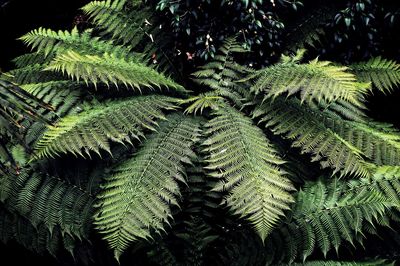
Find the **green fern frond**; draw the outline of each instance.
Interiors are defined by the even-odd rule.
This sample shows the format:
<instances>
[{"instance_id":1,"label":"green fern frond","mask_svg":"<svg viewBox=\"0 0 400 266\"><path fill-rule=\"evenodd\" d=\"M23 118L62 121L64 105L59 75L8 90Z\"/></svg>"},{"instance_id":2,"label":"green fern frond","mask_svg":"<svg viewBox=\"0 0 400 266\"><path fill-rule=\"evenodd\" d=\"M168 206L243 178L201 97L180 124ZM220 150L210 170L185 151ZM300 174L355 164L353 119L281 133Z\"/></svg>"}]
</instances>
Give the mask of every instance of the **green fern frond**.
<instances>
[{"instance_id":1,"label":"green fern frond","mask_svg":"<svg viewBox=\"0 0 400 266\"><path fill-rule=\"evenodd\" d=\"M149 88L165 86L169 88L172 88L180 92L186 92L186 90L180 85L174 82L173 80L142 64L125 60L125 59L116 57L115 55L106 53L101 56L95 55L83 54L70 50L62 54L56 56L45 69L66 74L70 77L78 81L81 79L86 83L90 82L96 85L100 82L109 86L111 83L118 87L118 84L124 84L126 87L135 88L141 91L141 87L145 87Z\"/></svg>"},{"instance_id":2,"label":"green fern frond","mask_svg":"<svg viewBox=\"0 0 400 266\"><path fill-rule=\"evenodd\" d=\"M206 168L212 170L210 176L221 179L213 189L217 191L226 191L230 194L226 197L225 202L234 213L247 218L254 226L263 241L284 214L284 210L289 209L289 203L293 201L292 197L289 192L294 189L279 167L283 162L273 147L260 129L253 125L251 120L231 107L226 106L213 112L217 116L206 124L208 137L204 144L208 147L204 150L209 153L208 164Z\"/></svg>"},{"instance_id":3,"label":"green fern frond","mask_svg":"<svg viewBox=\"0 0 400 266\"><path fill-rule=\"evenodd\" d=\"M21 85L21 88L54 108L54 112L59 116L63 116L69 112L77 103L81 97L80 84L72 81L66 80L60 80L56 81L52 81L40 83L27 84Z\"/></svg>"},{"instance_id":4,"label":"green fern frond","mask_svg":"<svg viewBox=\"0 0 400 266\"><path fill-rule=\"evenodd\" d=\"M177 181L185 182L182 175L184 170L183 161L189 163L194 154L192 150L192 145L199 136L199 124L197 120L177 114L167 117L168 121L166 121L161 125L159 131L150 136L143 146L135 156L114 169L113 175L108 177L104 186L103 191L99 196L98 211L95 217L97 229L103 234L109 245L114 251L115 257L118 258L131 242L141 238L147 239L151 237L151 231L163 231L164 224L171 215L169 204L177 205L177 198L180 194Z\"/></svg>"},{"instance_id":5,"label":"green fern frond","mask_svg":"<svg viewBox=\"0 0 400 266\"><path fill-rule=\"evenodd\" d=\"M213 93L205 93L197 96L191 97L187 99L181 100L179 102L180 105L191 103L185 110L184 113L190 114L192 113L196 114L199 110L201 115L202 114L204 109L209 108L213 110L218 109L219 103L217 103L223 99L223 98Z\"/></svg>"},{"instance_id":6,"label":"green fern frond","mask_svg":"<svg viewBox=\"0 0 400 266\"><path fill-rule=\"evenodd\" d=\"M81 53L101 55L105 53L114 55L119 58L129 59L138 62L140 61L141 55L137 53L132 52L128 49L122 46L119 46L110 41L104 41L97 37L92 37L91 34L92 30L87 30L81 33L80 33L76 27L71 31L59 31L57 32L50 29L40 28L34 30L26 34L19 39L23 41L25 45L30 46L32 50L36 50L39 55L43 54L45 59L47 56L53 57L57 54L70 50L78 51ZM16 62L21 62L21 60L28 58L21 58Z\"/></svg>"},{"instance_id":7,"label":"green fern frond","mask_svg":"<svg viewBox=\"0 0 400 266\"><path fill-rule=\"evenodd\" d=\"M400 165L400 132L389 125L371 122L367 123L345 121L328 116L324 120L322 117L320 121L324 121L325 125L330 128L355 147L362 151L365 156L378 165Z\"/></svg>"},{"instance_id":8,"label":"green fern frond","mask_svg":"<svg viewBox=\"0 0 400 266\"><path fill-rule=\"evenodd\" d=\"M399 176L395 177L382 178L377 174L369 178L365 178L361 180L353 180L348 183L342 182L335 178L329 181L322 179L316 182L307 182L303 189L298 193L295 205L291 217L276 233L281 236L286 235L285 241L281 247L285 261L292 261L298 259L306 260L317 248L321 250L325 256L330 249L334 248L337 252L345 241L354 246L356 242L361 242L367 232L367 227L371 225L373 229L376 225L389 226L385 219L390 216L392 212L391 208L400 206L398 198L393 198L391 194L385 191L391 189L393 185L398 186L400 182ZM292 252L287 252L287 250L292 250Z\"/></svg>"},{"instance_id":9,"label":"green fern frond","mask_svg":"<svg viewBox=\"0 0 400 266\"><path fill-rule=\"evenodd\" d=\"M0 119L0 130L5 128L9 128L11 124L12 124L18 127L22 127L19 122L25 118L30 118L34 121L44 122L46 124L51 122L39 113L40 111L46 110L48 111L52 109L51 107L39 99L30 94L19 87L8 81L0 80ZM9 124L3 124L1 120L5 120L4 121Z\"/></svg>"},{"instance_id":10,"label":"green fern frond","mask_svg":"<svg viewBox=\"0 0 400 266\"><path fill-rule=\"evenodd\" d=\"M363 82L370 82L378 89L383 92L391 92L395 86L396 88L400 83L400 65L396 62L392 60L388 60L380 57L375 57L366 62L362 62L355 64L350 65L350 70L356 75L357 79Z\"/></svg>"},{"instance_id":11,"label":"green fern frond","mask_svg":"<svg viewBox=\"0 0 400 266\"><path fill-rule=\"evenodd\" d=\"M47 64L35 64L33 65L27 65L23 67L11 70L8 74L12 77L10 80L20 85L25 84L36 83L47 82L57 80L63 80L62 74L49 71L44 71L45 67L47 67Z\"/></svg>"},{"instance_id":12,"label":"green fern frond","mask_svg":"<svg viewBox=\"0 0 400 266\"><path fill-rule=\"evenodd\" d=\"M33 53L29 53L21 55L13 59L13 63L16 65L17 69L27 67L25 66L37 65L35 64L41 65L45 65L51 61L49 60L53 59L51 57L47 57L43 54L45 53L37 52L31 52Z\"/></svg>"},{"instance_id":13,"label":"green fern frond","mask_svg":"<svg viewBox=\"0 0 400 266\"><path fill-rule=\"evenodd\" d=\"M248 95L248 90L244 88L246 84L236 82L248 74L250 70L234 62L232 58L232 53L242 53L248 51L244 49L236 42L236 37L227 38L212 61L203 66L200 67L198 71L194 72L192 75L195 82L201 85L207 86L208 88L212 89L214 94L226 97L234 102L235 104L240 105L243 98Z\"/></svg>"},{"instance_id":14,"label":"green fern frond","mask_svg":"<svg viewBox=\"0 0 400 266\"><path fill-rule=\"evenodd\" d=\"M10 199L8 204L14 210L28 219L36 227L43 225L52 233L56 227L60 227L60 232L69 234L81 238L88 238L91 226L93 211L93 204L94 198L87 192L79 188L57 178L42 176L37 173L25 171L18 176L12 186L13 195Z\"/></svg>"},{"instance_id":15,"label":"green fern frond","mask_svg":"<svg viewBox=\"0 0 400 266\"><path fill-rule=\"evenodd\" d=\"M100 155L100 148L111 153L108 140L122 143L126 142L130 143L130 138L135 138L139 139L143 136L143 128L155 130L156 124L155 119L165 119L161 109L171 110L175 108L173 104L174 98L157 95L158 96L141 96L126 100L114 101L104 104L95 105L93 108L78 114L65 117L58 121L55 126L50 126L43 137L36 143L34 157L38 158L58 156L61 153L65 153L69 152L83 156L82 150L90 157L90 151L93 151Z\"/></svg>"},{"instance_id":16,"label":"green fern frond","mask_svg":"<svg viewBox=\"0 0 400 266\"><path fill-rule=\"evenodd\" d=\"M151 11L147 9L141 9L141 12L136 12L135 8L132 10L123 8L125 4L124 1L93 1L83 7L82 9L96 25L99 28L107 34L111 34L113 39L117 39L133 47L137 46L143 39L143 38L152 26L145 22L151 21Z\"/></svg>"},{"instance_id":17,"label":"green fern frond","mask_svg":"<svg viewBox=\"0 0 400 266\"><path fill-rule=\"evenodd\" d=\"M300 101L309 103L315 100L318 102L324 101L328 103L341 99L352 103L358 105L360 101L360 93L366 89L368 84L364 84L358 83L354 75L346 71L347 67L335 66L327 61L319 61L316 59L306 64L284 63L271 66L261 70L251 76L251 78L257 77L257 80L251 90L257 94L264 93L266 99L274 98L286 92L290 96L299 93Z\"/></svg>"},{"instance_id":18,"label":"green fern frond","mask_svg":"<svg viewBox=\"0 0 400 266\"><path fill-rule=\"evenodd\" d=\"M253 113L253 117L261 117L260 122L266 123L266 127L271 129L274 134L283 136L292 141L292 146L300 148L303 153L310 153L314 161L319 161L323 168L328 167L333 169L334 173L339 172L343 175L348 174L362 176L370 176L370 171L363 157L363 152L355 146L352 142L345 139L324 124L324 117L317 112L300 105L299 101L290 100L286 101L279 99L272 101L266 101L261 105L257 106Z\"/></svg>"}]
</instances>

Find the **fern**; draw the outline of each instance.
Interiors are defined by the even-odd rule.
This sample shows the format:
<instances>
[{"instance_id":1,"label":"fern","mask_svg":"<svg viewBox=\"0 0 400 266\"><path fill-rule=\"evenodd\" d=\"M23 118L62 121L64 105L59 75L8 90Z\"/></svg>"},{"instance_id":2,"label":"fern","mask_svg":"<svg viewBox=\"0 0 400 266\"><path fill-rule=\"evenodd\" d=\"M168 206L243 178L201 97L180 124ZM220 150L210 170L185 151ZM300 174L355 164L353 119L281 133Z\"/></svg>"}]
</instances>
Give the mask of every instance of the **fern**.
<instances>
[{"instance_id":1,"label":"fern","mask_svg":"<svg viewBox=\"0 0 400 266\"><path fill-rule=\"evenodd\" d=\"M368 62L363 62L350 65L350 69L357 77L357 79L363 82L370 82L378 89L383 92L390 92L396 87L400 84L400 68L399 64L394 61L381 58L382 57L371 58Z\"/></svg>"},{"instance_id":2,"label":"fern","mask_svg":"<svg viewBox=\"0 0 400 266\"><path fill-rule=\"evenodd\" d=\"M21 120L25 117L30 118L34 120L39 121L46 123L50 123L50 121L41 115L38 111L41 110L51 110L51 107L25 91L19 87L9 82L0 79L0 118L6 122L13 124L20 127L21 126L19 122ZM3 124L0 119L0 128L9 128L9 125Z\"/></svg>"},{"instance_id":3,"label":"fern","mask_svg":"<svg viewBox=\"0 0 400 266\"><path fill-rule=\"evenodd\" d=\"M217 96L222 96L231 100L236 104L240 105L243 98L248 95L248 91L243 89L244 85L236 82L241 78L249 73L250 70L234 62L231 54L247 52L236 42L235 36L230 38L227 38L219 50L213 61L208 63L192 74L194 82L206 86L214 91L212 93Z\"/></svg>"},{"instance_id":4,"label":"fern","mask_svg":"<svg viewBox=\"0 0 400 266\"><path fill-rule=\"evenodd\" d=\"M360 93L366 89L368 84L357 83L354 75L346 71L346 67L333 66L329 61L319 61L316 59L306 64L290 63L282 63L268 67L259 71L256 75L252 75L251 78L257 78L256 82L251 90L257 94L263 93L266 99L270 98L274 98L286 92L290 96L300 92L301 102L306 102L311 103L314 99L318 102L324 101L328 103L338 100L344 100L359 106L360 98Z\"/></svg>"},{"instance_id":5,"label":"fern","mask_svg":"<svg viewBox=\"0 0 400 266\"><path fill-rule=\"evenodd\" d=\"M83 93L79 92L80 84L72 81L66 80L60 80L58 81L52 81L40 83L27 84L21 85L21 88L41 100L45 103L50 105L58 116L63 116L70 112L73 107L77 104Z\"/></svg>"},{"instance_id":6,"label":"fern","mask_svg":"<svg viewBox=\"0 0 400 266\"><path fill-rule=\"evenodd\" d=\"M247 218L254 226L263 241L269 233L283 215L283 211L289 208L289 204L292 200L292 196L287 192L294 189L279 167L283 162L272 146L260 130L252 124L251 120L231 107L226 106L214 112L215 117L206 124L208 137L204 144L208 147L204 150L209 153L208 164L206 168L212 170L210 175L221 180L213 189L217 191L226 191L230 194L226 197L225 202L234 213Z\"/></svg>"},{"instance_id":7,"label":"fern","mask_svg":"<svg viewBox=\"0 0 400 266\"><path fill-rule=\"evenodd\" d=\"M13 206L12 209L25 217L31 222L34 227L44 225L51 234L57 227L64 234L66 233L79 238L88 238L91 225L91 219L93 212L93 197L88 193L57 178L42 176L37 173L30 171L25 171L18 176L12 186L12 196L8 199L9 205Z\"/></svg>"},{"instance_id":8,"label":"fern","mask_svg":"<svg viewBox=\"0 0 400 266\"><path fill-rule=\"evenodd\" d=\"M298 258L304 260L313 253L316 248L320 249L326 257L327 252L333 248L338 252L344 241L348 242L354 246L356 241L361 243L365 235L368 226L374 226L379 225L388 226L387 219L390 216L392 207L398 207L400 203L398 199L394 198L384 190L390 190L393 183L398 187L400 180L398 177L394 178L387 177L392 182L388 182L377 174L368 179L366 178L359 181L355 180L348 183L342 182L335 178L329 182L322 179L316 182L308 182L297 195L296 202L291 217L276 233L280 234L285 240L282 247L284 250L284 260L292 261Z\"/></svg>"},{"instance_id":9,"label":"fern","mask_svg":"<svg viewBox=\"0 0 400 266\"><path fill-rule=\"evenodd\" d=\"M45 58L47 57L54 58L55 55L71 50L78 51L82 53L101 55L105 53L112 54L119 58L128 59L138 62L141 56L140 54L132 52L128 49L122 46L119 46L110 41L104 41L97 37L92 37L91 34L92 30L87 30L82 33L81 34L76 27L71 31L59 31L57 32L49 29L39 28L26 34L20 38L27 46L31 46L31 49L37 51L37 58L43 53ZM21 58L16 62L21 64L21 60L27 60L27 58Z\"/></svg>"},{"instance_id":10,"label":"fern","mask_svg":"<svg viewBox=\"0 0 400 266\"><path fill-rule=\"evenodd\" d=\"M334 173L339 172L343 175L348 174L352 174L360 176L367 176L371 173L363 158L364 154L355 146L324 125L319 114L302 106L295 100L287 101L277 99L273 102L267 101L257 107L253 113L253 117L261 117L260 122L266 123L266 127L270 128L274 134L281 135L293 142L292 146L300 148L303 153L311 153L313 161L319 161L323 168L328 167L332 168Z\"/></svg>"},{"instance_id":11,"label":"fern","mask_svg":"<svg viewBox=\"0 0 400 266\"><path fill-rule=\"evenodd\" d=\"M135 47L140 42L141 42L146 31L146 18L148 22L150 15L148 10L141 10L141 12L136 12L133 10L130 12L126 12L123 7L125 6L125 1L93 1L83 7L82 9L86 15L93 20L95 24L107 34L112 34L112 38L120 39L125 44Z\"/></svg>"},{"instance_id":12,"label":"fern","mask_svg":"<svg viewBox=\"0 0 400 266\"><path fill-rule=\"evenodd\" d=\"M178 91L185 92L182 86L178 85L170 79L150 68L138 63L127 61L121 58L118 58L112 54L105 54L101 56L96 55L80 54L74 51L70 50L62 54L57 55L51 63L44 69L47 70L54 71L63 73L78 81L81 79L87 83L90 82L96 85L101 82L108 86L111 83L118 87L118 83L123 83L126 87L137 88L140 92L142 87L147 87L149 88L165 86L176 89Z\"/></svg>"},{"instance_id":13,"label":"fern","mask_svg":"<svg viewBox=\"0 0 400 266\"><path fill-rule=\"evenodd\" d=\"M150 238L152 230L159 231L163 229L163 225L171 215L169 204L178 205L177 198L180 194L177 181L185 182L182 175L184 170L182 162L189 162L193 154L191 147L199 134L199 126L197 120L177 114L167 117L168 121L161 125L159 132L153 134L134 157L115 168L112 175L106 179L103 190L98 197L99 201L98 205L99 209L95 217L97 229L103 234L109 245L114 250L115 258L119 257L132 241L142 238L146 239Z\"/></svg>"},{"instance_id":14,"label":"fern","mask_svg":"<svg viewBox=\"0 0 400 266\"><path fill-rule=\"evenodd\" d=\"M111 153L108 140L122 143L127 141L129 144L132 137L139 139L144 136L143 129L155 130L156 123L154 119L165 119L160 109L174 109L173 98L161 96L143 96L139 97L135 97L129 100L114 101L106 104L95 105L93 108L78 114L65 117L57 122L56 126L50 126L41 139L36 143L34 156L38 158L47 157L53 157L63 153L69 152L83 156L82 150L90 157L90 151L93 151L100 155L100 149L106 150L107 152Z\"/></svg>"}]
</instances>

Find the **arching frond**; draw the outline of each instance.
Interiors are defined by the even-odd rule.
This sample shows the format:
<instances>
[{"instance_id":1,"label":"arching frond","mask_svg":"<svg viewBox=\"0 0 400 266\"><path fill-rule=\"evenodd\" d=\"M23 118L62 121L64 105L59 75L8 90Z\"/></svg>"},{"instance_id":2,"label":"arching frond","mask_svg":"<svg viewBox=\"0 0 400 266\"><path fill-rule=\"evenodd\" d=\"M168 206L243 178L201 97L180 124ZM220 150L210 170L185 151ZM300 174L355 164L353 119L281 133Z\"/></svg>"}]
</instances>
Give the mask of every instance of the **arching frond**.
<instances>
[{"instance_id":1,"label":"arching frond","mask_svg":"<svg viewBox=\"0 0 400 266\"><path fill-rule=\"evenodd\" d=\"M323 123L323 116L312 110L300 105L298 101L290 100L286 101L277 99L273 101L266 101L261 105L259 105L253 113L253 117L261 117L260 123L266 122L266 127L270 128L274 134L281 135L292 141L294 147L299 147L303 153L309 153L313 156L313 161L319 161L323 168L328 167L333 169L334 173L339 172L342 174L352 174L362 176L368 176L370 172L363 158L364 153L351 142L346 140L329 128Z\"/></svg>"},{"instance_id":2,"label":"arching frond","mask_svg":"<svg viewBox=\"0 0 400 266\"><path fill-rule=\"evenodd\" d=\"M264 93L266 99L270 98L274 98L286 92L290 96L299 93L301 102L311 102L314 100L318 102L324 101L329 103L341 99L352 103L358 106L360 99L359 93L365 90L368 84L357 83L355 76L347 71L347 67L335 66L327 61L319 61L316 59L306 64L288 63L283 63L274 65L261 70L255 75L257 80L252 89L256 94Z\"/></svg>"},{"instance_id":3,"label":"arching frond","mask_svg":"<svg viewBox=\"0 0 400 266\"><path fill-rule=\"evenodd\" d=\"M208 147L204 150L209 153L207 169L213 170L210 175L221 180L213 189L217 191L226 191L230 194L225 199L226 203L234 213L247 218L253 225L263 241L284 214L283 210L289 209L289 203L293 200L289 192L294 189L279 167L283 162L271 144L260 129L253 125L251 120L231 107L226 106L214 112L216 117L206 124L208 137L204 144Z\"/></svg>"},{"instance_id":4,"label":"arching frond","mask_svg":"<svg viewBox=\"0 0 400 266\"><path fill-rule=\"evenodd\" d=\"M58 121L55 126L50 126L43 136L36 144L34 156L38 158L47 157L53 157L63 153L69 152L83 156L82 150L90 157L90 150L100 154L100 149L107 150L110 154L109 140L122 143L127 141L129 144L131 138L135 138L139 139L143 136L143 128L155 130L156 124L155 119L165 119L161 109L174 109L173 98L158 95L154 96L146 96L136 97L126 100L115 101L104 104L95 105L93 108L78 114L67 116Z\"/></svg>"},{"instance_id":5,"label":"arching frond","mask_svg":"<svg viewBox=\"0 0 400 266\"><path fill-rule=\"evenodd\" d=\"M176 205L179 194L178 180L185 182L183 176L183 162L189 162L194 155L192 149L193 144L199 136L199 124L197 120L177 114L167 117L167 121L160 125L159 131L150 136L143 146L135 156L115 168L112 175L107 178L103 188L103 192L99 195L98 211L95 217L97 229L103 234L109 245L114 251L115 257L118 258L131 242L141 238L147 239L151 237L151 231L161 231L171 214L169 204Z\"/></svg>"},{"instance_id":6,"label":"arching frond","mask_svg":"<svg viewBox=\"0 0 400 266\"><path fill-rule=\"evenodd\" d=\"M123 84L127 87L135 88L140 91L142 86L143 87L151 88L164 86L175 89L181 92L185 92L185 89L180 85L174 82L173 80L142 64L125 60L125 59L116 57L115 55L106 53L101 56L95 55L83 54L70 50L62 54L56 56L45 69L46 70L60 72L67 75L76 80L82 80L87 83L90 82L94 84L103 83L107 85L112 84L118 87L118 84Z\"/></svg>"},{"instance_id":7,"label":"arching frond","mask_svg":"<svg viewBox=\"0 0 400 266\"><path fill-rule=\"evenodd\" d=\"M367 232L378 225L389 226L388 219L392 212L391 208L400 206L399 200L386 191L392 189L393 184L400 186L400 176L383 178L378 174L361 180L353 180L348 183L342 182L335 178L330 181L322 179L316 182L307 182L305 186L298 194L291 218L275 233L279 234L278 238L285 239L279 248L284 260L290 262L297 259L305 260L317 249L321 250L325 256L329 250L333 248L338 252L343 243L347 242L354 246L357 241L361 243ZM274 245L272 240L269 245ZM276 254L278 259L280 254Z\"/></svg>"},{"instance_id":8,"label":"arching frond","mask_svg":"<svg viewBox=\"0 0 400 266\"><path fill-rule=\"evenodd\" d=\"M400 65L396 62L392 60L388 60L380 57L375 57L366 62L362 62L350 65L350 69L357 77L357 79L363 82L370 82L378 89L383 92L391 92L395 86L396 88L400 83Z\"/></svg>"}]
</instances>

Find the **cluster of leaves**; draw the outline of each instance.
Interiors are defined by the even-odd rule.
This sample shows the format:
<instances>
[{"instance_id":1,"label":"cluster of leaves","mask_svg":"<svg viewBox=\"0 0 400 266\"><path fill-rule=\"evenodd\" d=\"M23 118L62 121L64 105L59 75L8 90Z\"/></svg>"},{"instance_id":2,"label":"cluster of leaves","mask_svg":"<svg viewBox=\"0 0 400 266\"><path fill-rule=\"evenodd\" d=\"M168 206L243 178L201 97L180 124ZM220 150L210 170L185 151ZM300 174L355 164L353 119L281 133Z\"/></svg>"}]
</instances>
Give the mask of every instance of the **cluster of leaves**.
<instances>
[{"instance_id":1,"label":"cluster of leaves","mask_svg":"<svg viewBox=\"0 0 400 266\"><path fill-rule=\"evenodd\" d=\"M0 155L0 239L6 241L13 239L39 252L48 251L56 257L65 252L80 260L106 261L100 236L121 262L139 257L143 264L170 265L269 265L303 263L314 265L356 265L361 264L390 265L395 256L376 260L371 253L361 258L361 262L341 261L340 251L359 249L365 241L382 229L398 225L400 205L400 132L391 126L374 121L365 114L365 97L375 90L389 93L400 84L400 65L394 61L379 57L345 66L317 59L305 61L303 50L281 58L277 63L255 71L237 63L234 56L245 52L237 36L226 37L212 61L199 68L181 84L167 75L175 76L176 71L165 53L161 65L148 62L148 51L163 51L157 18L149 8L138 1L124 0L92 1L83 8L97 28L93 30L56 31L40 28L25 35L20 39L34 51L15 59L17 68L2 76L9 81L0 93L5 96L6 109L0 113L4 126L8 121L24 127L20 130L1 129L0 136L8 136L9 141ZM262 1L225 2L221 4L253 8L266 3ZM178 13L180 5L171 1L161 1L158 8ZM21 111L31 116L13 119L14 114ZM321 261L329 256L333 261Z\"/></svg>"}]
</instances>

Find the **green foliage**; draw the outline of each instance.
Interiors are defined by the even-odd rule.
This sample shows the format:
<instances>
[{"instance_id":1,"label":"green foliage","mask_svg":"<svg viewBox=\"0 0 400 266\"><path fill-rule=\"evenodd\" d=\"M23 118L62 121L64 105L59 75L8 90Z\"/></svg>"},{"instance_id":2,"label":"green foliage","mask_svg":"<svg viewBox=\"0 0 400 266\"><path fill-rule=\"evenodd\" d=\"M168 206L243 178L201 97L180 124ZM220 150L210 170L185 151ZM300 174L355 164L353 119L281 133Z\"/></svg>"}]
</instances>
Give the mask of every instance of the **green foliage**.
<instances>
[{"instance_id":1,"label":"green foliage","mask_svg":"<svg viewBox=\"0 0 400 266\"><path fill-rule=\"evenodd\" d=\"M381 177L383 173L397 171L398 168L384 167L378 169L372 177L344 182L336 178L330 181L322 178L315 182L307 182L299 192L296 199L296 203L288 220L282 224L281 228L274 233L280 234L285 241L273 249L278 249L275 255L275 259L280 258L287 262L300 259L304 261L317 249L321 250L325 256L333 247L338 252L344 241L354 246L357 242L361 243L368 233L375 233L377 225L389 226L388 219L392 212L392 207L398 208L400 204L399 197L393 197L393 188L397 188L400 184L399 175ZM282 258L278 253L282 252Z\"/></svg>"},{"instance_id":2,"label":"green foliage","mask_svg":"<svg viewBox=\"0 0 400 266\"><path fill-rule=\"evenodd\" d=\"M169 204L177 205L180 192L177 181L185 183L183 163L189 163L194 154L191 148L199 134L199 125L197 120L180 115L167 116L167 121L160 125L160 130L152 135L135 156L115 168L112 175L107 178L103 188L103 192L98 195L98 211L95 217L97 229L102 233L112 249L117 259L133 240L151 238L151 231L161 231L171 215Z\"/></svg>"},{"instance_id":3,"label":"green foliage","mask_svg":"<svg viewBox=\"0 0 400 266\"><path fill-rule=\"evenodd\" d=\"M328 167L332 169L334 173L339 172L343 175L369 176L370 172L363 158L363 153L357 147L323 124L318 113L301 105L297 100L290 100L286 101L279 99L272 101L266 101L262 104L256 107L256 109L253 113L253 117L261 117L260 122L265 123L266 128L270 128L273 133L277 135L282 135L286 138L292 141L292 146L300 148L303 153L310 153L312 156L312 161L319 161L323 168Z\"/></svg>"},{"instance_id":4,"label":"green foliage","mask_svg":"<svg viewBox=\"0 0 400 266\"><path fill-rule=\"evenodd\" d=\"M102 260L85 244L88 239L101 254L107 254L95 234L99 233L118 260L124 253L138 265L276 265L300 262L313 265L358 265L354 262L341 261L341 250L358 248L370 234L380 235L385 228L398 228L400 219L400 134L393 126L373 121L367 116L365 100L372 86L389 93L399 84L398 64L380 57L346 67L332 62L315 60L301 64L306 55L303 49L291 56L282 56L280 62L255 70L247 66L257 56L244 49L267 43L271 47L280 46L275 37L283 28L274 14L264 13L276 2L264 1L149 1L107 0L88 3L83 10L93 23L93 29L60 31L38 28L20 38L33 52L15 59L17 69L4 74L0 86L0 238L4 241L14 239L28 248L57 255L66 250L73 256L81 258L79 251L90 254L95 263ZM207 16L210 23L206 31L194 32L205 25L194 26L196 21L202 21L211 8L227 10L217 20ZM185 48L186 39L173 44L170 40L183 34L197 43ZM295 9L301 3L276 0L277 10L290 5ZM275 57L267 47L253 50L273 61ZM160 17L161 13L174 15L174 24L165 24ZM214 58L192 71L199 58ZM312 16L299 30L316 26ZM360 265L373 256L367 246ZM104 90L107 86L119 89L123 86L133 90ZM195 4L195 8L181 14L184 8ZM377 259L373 263L385 265L386 261ZM162 89L163 96L153 91L157 87ZM392 260L393 254L380 254ZM322 261L324 254L330 261ZM179 111L178 104L186 108Z\"/></svg>"},{"instance_id":5,"label":"green foliage","mask_svg":"<svg viewBox=\"0 0 400 266\"><path fill-rule=\"evenodd\" d=\"M366 89L366 85L357 83L354 75L346 71L346 67L335 66L326 61L319 61L316 59L306 64L300 64L293 62L285 62L265 68L256 74L257 81L251 89L257 94L265 94L265 99L274 98L286 92L290 96L300 92L301 102L310 102L314 100L318 102L325 101L329 103L341 99L352 103L358 105L360 100L359 93Z\"/></svg>"},{"instance_id":6,"label":"green foliage","mask_svg":"<svg viewBox=\"0 0 400 266\"><path fill-rule=\"evenodd\" d=\"M288 191L294 190L291 184L279 167L283 162L271 144L265 137L260 129L254 126L249 118L232 108L226 106L214 112L215 117L206 124L207 129L206 134L210 135L204 143L208 147L204 150L209 153L208 164L206 168L213 171L209 174L215 178L221 179L213 189L217 191L226 191L230 194L225 198L225 202L234 213L246 218L252 223L263 241L276 224L280 217L284 215L283 211L289 208L289 203L293 200Z\"/></svg>"},{"instance_id":7,"label":"green foliage","mask_svg":"<svg viewBox=\"0 0 400 266\"><path fill-rule=\"evenodd\" d=\"M380 57L375 57L366 62L357 63L350 66L350 68L354 73L357 77L357 79L363 82L370 82L378 89L383 92L391 92L395 86L396 88L400 83L400 68L399 64L392 60L388 60Z\"/></svg>"},{"instance_id":8,"label":"green foliage","mask_svg":"<svg viewBox=\"0 0 400 266\"><path fill-rule=\"evenodd\" d=\"M168 86L182 92L185 91L182 86L178 85L169 78L166 77L152 69L141 64L123 59L111 54L106 53L101 56L95 55L83 54L70 50L62 54L56 56L45 69L46 70L60 72L78 81L81 79L86 83L90 82L96 85L101 82L107 85L114 84L117 88L119 84L123 84L127 87L138 89L140 92L143 87L152 89L154 87Z\"/></svg>"},{"instance_id":9,"label":"green foliage","mask_svg":"<svg viewBox=\"0 0 400 266\"><path fill-rule=\"evenodd\" d=\"M155 130L156 124L155 119L165 119L161 109L174 109L172 98L161 96L143 96L130 99L95 105L91 108L78 114L65 117L49 128L39 140L35 147L35 157L39 158L56 156L62 153L70 152L76 155L84 156L82 149L89 157L92 150L100 156L100 149L111 153L110 149L109 140L122 143L125 142L131 143L132 138L140 139L144 136L143 129Z\"/></svg>"}]
</instances>

